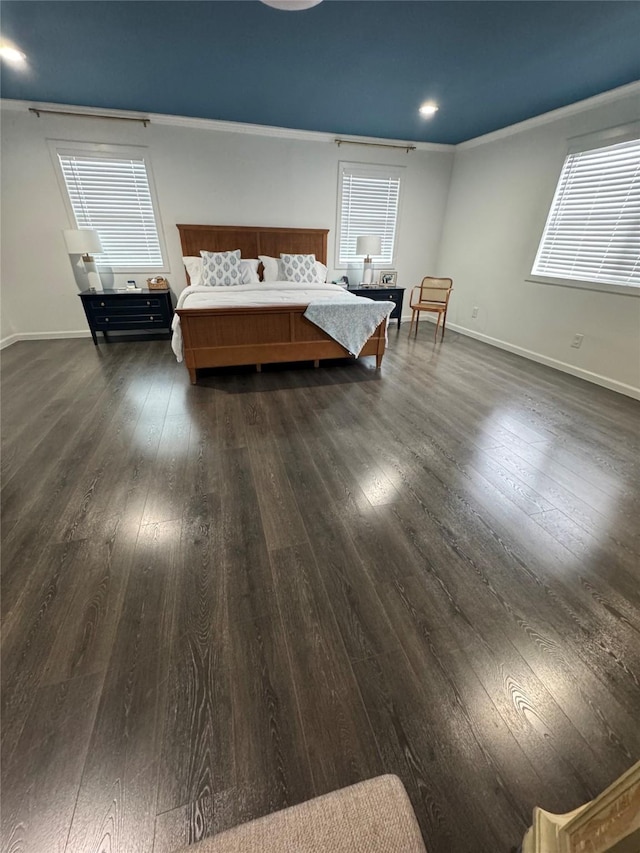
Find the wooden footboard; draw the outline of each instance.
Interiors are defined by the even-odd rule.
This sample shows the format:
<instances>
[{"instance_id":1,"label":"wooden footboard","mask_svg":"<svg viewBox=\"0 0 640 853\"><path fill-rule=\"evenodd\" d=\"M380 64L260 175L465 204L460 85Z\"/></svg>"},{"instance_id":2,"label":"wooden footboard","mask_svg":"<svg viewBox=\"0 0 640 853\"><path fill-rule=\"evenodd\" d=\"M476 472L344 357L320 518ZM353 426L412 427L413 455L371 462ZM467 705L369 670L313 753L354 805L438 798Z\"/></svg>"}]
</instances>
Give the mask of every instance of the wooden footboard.
<instances>
[{"instance_id":1,"label":"wooden footboard","mask_svg":"<svg viewBox=\"0 0 640 853\"><path fill-rule=\"evenodd\" d=\"M304 317L307 305L290 306L279 306L178 309L182 329L184 358L193 385L196 381L196 372L198 368L253 364L259 369L262 364L280 362L315 361L325 359L350 357L349 353L331 337ZM384 320L366 343L360 355L376 355L376 367L380 368L385 349L386 320Z\"/></svg>"}]
</instances>

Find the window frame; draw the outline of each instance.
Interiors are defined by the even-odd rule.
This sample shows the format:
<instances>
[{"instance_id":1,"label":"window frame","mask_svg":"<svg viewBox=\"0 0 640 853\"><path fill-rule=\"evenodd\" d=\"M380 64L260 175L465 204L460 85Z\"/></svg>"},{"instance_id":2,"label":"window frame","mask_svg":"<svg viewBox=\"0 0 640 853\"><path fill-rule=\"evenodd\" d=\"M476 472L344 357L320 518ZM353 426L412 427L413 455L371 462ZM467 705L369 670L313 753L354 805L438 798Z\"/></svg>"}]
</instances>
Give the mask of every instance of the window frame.
<instances>
[{"instance_id":1,"label":"window frame","mask_svg":"<svg viewBox=\"0 0 640 853\"><path fill-rule=\"evenodd\" d=\"M537 240L528 264L529 274L525 277L525 281L537 284L565 287L640 298L640 285L601 282L585 279L571 279L559 276L541 275L533 272L536 259L540 250L546 227L558 190L561 177L567 160L571 155L610 146L640 138L640 122L634 122L630 124L615 127L567 140L567 145L555 181L551 198L547 206Z\"/></svg>"},{"instance_id":2,"label":"window frame","mask_svg":"<svg viewBox=\"0 0 640 853\"><path fill-rule=\"evenodd\" d=\"M91 156L97 159L113 160L122 159L142 160L144 163L149 189L162 261L162 265L140 265L114 266L96 261L98 269L111 271L115 275L122 275L148 273L171 273L170 269L164 231L160 211L149 149L145 146L136 146L91 142L81 142L50 139L48 143L70 228L74 229L78 228L73 207L67 188L59 156Z\"/></svg>"},{"instance_id":3,"label":"window frame","mask_svg":"<svg viewBox=\"0 0 640 853\"><path fill-rule=\"evenodd\" d=\"M389 262L384 261L376 262L378 267L389 266L395 269L397 261L400 236L400 226L403 196L403 179L405 175L405 166L353 161L342 161L338 161L337 187L336 232L334 251L334 269L339 270L346 270L357 265L362 266L364 259L358 258L345 263L340 261L340 249L342 225L342 211L343 173L347 167L357 171L368 172L372 175L382 175L387 178L397 177L399 181L397 210L392 258Z\"/></svg>"}]
</instances>

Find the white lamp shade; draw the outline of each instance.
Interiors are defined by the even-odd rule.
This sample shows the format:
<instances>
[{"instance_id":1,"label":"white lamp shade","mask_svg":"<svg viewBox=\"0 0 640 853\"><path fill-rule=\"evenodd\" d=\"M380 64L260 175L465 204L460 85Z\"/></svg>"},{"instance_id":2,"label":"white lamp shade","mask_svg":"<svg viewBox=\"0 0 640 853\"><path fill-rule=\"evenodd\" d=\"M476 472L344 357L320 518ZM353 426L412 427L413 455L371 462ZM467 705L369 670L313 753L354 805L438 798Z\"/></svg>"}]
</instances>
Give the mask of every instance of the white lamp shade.
<instances>
[{"instance_id":1,"label":"white lamp shade","mask_svg":"<svg viewBox=\"0 0 640 853\"><path fill-rule=\"evenodd\" d=\"M371 255L381 255L381 236L357 236L356 254L368 256Z\"/></svg>"},{"instance_id":2,"label":"white lamp shade","mask_svg":"<svg viewBox=\"0 0 640 853\"><path fill-rule=\"evenodd\" d=\"M68 254L97 254L102 252L102 248L99 236L95 230L87 229L68 229L63 231L65 241L67 248Z\"/></svg>"}]
</instances>

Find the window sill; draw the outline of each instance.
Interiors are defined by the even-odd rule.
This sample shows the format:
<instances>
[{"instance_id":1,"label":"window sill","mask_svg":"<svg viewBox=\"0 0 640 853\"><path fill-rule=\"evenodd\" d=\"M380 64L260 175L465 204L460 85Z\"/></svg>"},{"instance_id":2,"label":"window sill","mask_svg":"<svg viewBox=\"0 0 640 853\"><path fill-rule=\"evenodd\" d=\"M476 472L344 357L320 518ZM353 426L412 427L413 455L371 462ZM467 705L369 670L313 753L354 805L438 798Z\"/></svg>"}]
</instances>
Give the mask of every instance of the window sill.
<instances>
[{"instance_id":1,"label":"window sill","mask_svg":"<svg viewBox=\"0 0 640 853\"><path fill-rule=\"evenodd\" d=\"M336 263L333 268L336 270L345 270L358 268L362 269L364 265L364 261L361 259L355 260L357 261L342 264ZM387 263L377 263L373 264L373 269L377 271L382 270L398 270L394 261Z\"/></svg>"},{"instance_id":2,"label":"window sill","mask_svg":"<svg viewBox=\"0 0 640 853\"><path fill-rule=\"evenodd\" d=\"M118 275L122 276L129 275L141 275L158 276L156 275L171 273L171 269L167 266L151 267L114 267L107 265L96 264L97 268L100 273Z\"/></svg>"},{"instance_id":3,"label":"window sill","mask_svg":"<svg viewBox=\"0 0 640 853\"><path fill-rule=\"evenodd\" d=\"M607 284L599 282L594 282L570 279L546 277L531 275L524 280L532 283L588 290L611 294L640 297L640 286L632 285Z\"/></svg>"}]
</instances>

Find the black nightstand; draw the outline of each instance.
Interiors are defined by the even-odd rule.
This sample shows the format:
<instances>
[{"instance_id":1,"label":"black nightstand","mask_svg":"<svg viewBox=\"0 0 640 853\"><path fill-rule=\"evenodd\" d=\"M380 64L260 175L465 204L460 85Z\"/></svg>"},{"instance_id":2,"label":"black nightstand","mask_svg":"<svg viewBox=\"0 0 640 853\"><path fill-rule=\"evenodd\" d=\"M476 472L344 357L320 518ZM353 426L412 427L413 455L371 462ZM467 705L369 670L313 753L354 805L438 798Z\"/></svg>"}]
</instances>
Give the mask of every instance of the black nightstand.
<instances>
[{"instance_id":1,"label":"black nightstand","mask_svg":"<svg viewBox=\"0 0 640 853\"><path fill-rule=\"evenodd\" d=\"M394 302L395 306L390 316L390 319L396 319L398 327L400 329L402 315L404 288L395 287L391 288L383 287L349 287L348 291L358 296L366 297L378 301L386 301L390 300Z\"/></svg>"},{"instance_id":2,"label":"black nightstand","mask_svg":"<svg viewBox=\"0 0 640 853\"><path fill-rule=\"evenodd\" d=\"M96 332L103 332L106 340L108 331L170 329L173 316L173 309L170 290L152 290L144 289L133 291L106 289L102 291L85 291L79 294L83 304L94 343L98 344Z\"/></svg>"}]
</instances>

